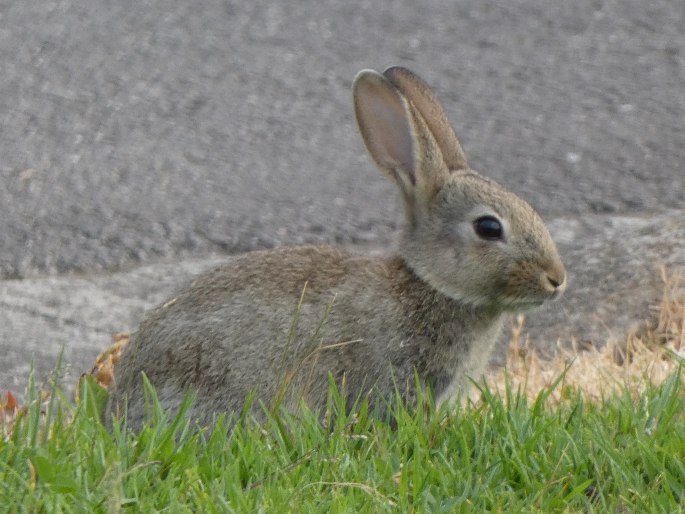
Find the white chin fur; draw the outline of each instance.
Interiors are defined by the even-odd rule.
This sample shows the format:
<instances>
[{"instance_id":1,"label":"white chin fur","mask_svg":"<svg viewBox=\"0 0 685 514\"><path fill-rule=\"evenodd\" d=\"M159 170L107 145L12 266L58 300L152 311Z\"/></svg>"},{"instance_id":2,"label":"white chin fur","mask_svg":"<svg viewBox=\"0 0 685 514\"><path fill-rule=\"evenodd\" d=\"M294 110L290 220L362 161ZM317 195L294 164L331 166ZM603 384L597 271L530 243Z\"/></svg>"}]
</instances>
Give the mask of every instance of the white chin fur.
<instances>
[{"instance_id":1,"label":"white chin fur","mask_svg":"<svg viewBox=\"0 0 685 514\"><path fill-rule=\"evenodd\" d=\"M546 299L540 299L500 296L494 298L490 296L480 293L473 293L451 290L446 290L442 286L443 282L424 270L415 270L422 280L426 282L433 288L448 297L467 307L493 309L499 311L512 311L517 312L529 310L538 307L544 303Z\"/></svg>"},{"instance_id":2,"label":"white chin fur","mask_svg":"<svg viewBox=\"0 0 685 514\"><path fill-rule=\"evenodd\" d=\"M545 303L545 299L528 299L505 297L500 297L494 298L483 295L473 294L466 294L459 292L443 292L447 296L460 303L466 306L471 306L475 308L492 308L497 310L519 312L530 310L539 307Z\"/></svg>"}]
</instances>

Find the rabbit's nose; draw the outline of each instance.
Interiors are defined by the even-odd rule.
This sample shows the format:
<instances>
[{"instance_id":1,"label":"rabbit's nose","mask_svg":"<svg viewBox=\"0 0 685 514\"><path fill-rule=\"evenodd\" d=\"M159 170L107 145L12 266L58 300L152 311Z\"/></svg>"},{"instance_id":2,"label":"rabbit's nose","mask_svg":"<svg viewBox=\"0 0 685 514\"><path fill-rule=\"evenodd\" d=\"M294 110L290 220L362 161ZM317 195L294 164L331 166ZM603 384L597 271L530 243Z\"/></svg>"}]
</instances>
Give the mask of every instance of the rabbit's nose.
<instances>
[{"instance_id":1,"label":"rabbit's nose","mask_svg":"<svg viewBox=\"0 0 685 514\"><path fill-rule=\"evenodd\" d=\"M546 279L548 284L553 292L557 294L561 294L566 288L567 281L566 278L566 272L563 265L559 265L552 267L554 268L546 273Z\"/></svg>"},{"instance_id":2,"label":"rabbit's nose","mask_svg":"<svg viewBox=\"0 0 685 514\"><path fill-rule=\"evenodd\" d=\"M558 289L563 282L558 282L560 281L556 278L549 276L547 276L547 279L554 289Z\"/></svg>"}]
</instances>

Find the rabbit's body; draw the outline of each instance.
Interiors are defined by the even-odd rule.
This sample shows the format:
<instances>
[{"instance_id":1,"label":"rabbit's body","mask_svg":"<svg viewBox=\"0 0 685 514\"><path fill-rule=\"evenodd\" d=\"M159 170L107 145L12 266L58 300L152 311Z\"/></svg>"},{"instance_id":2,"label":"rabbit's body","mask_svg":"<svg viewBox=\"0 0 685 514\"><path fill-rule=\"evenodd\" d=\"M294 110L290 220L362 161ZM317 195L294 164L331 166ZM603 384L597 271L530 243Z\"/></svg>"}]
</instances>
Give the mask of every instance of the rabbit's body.
<instances>
[{"instance_id":1,"label":"rabbit's body","mask_svg":"<svg viewBox=\"0 0 685 514\"><path fill-rule=\"evenodd\" d=\"M382 408L399 391L410 404L414 397L417 376L421 387L431 385L438 401L446 400L483 371L501 328L505 312L530 308L558 297L564 289L567 275L542 220L526 202L468 168L463 152L437 100L422 80L403 68L390 68L382 75L372 71L360 72L354 86L355 109L363 139L378 166L396 181L404 197L407 218L395 254L385 258L356 256L328 247L286 248L245 254L204 275L149 315L132 338L115 368L115 382L110 395L109 411L116 414L126 404L130 426L139 427L145 415L142 373L147 375L165 409L176 410L189 390L197 393L190 415L205 424L216 414L239 412L250 394L254 394L253 413L259 415L259 402L269 404L282 398L288 406L304 400L313 408L324 407L331 375L350 401L368 393L371 405Z\"/></svg>"},{"instance_id":2,"label":"rabbit's body","mask_svg":"<svg viewBox=\"0 0 685 514\"><path fill-rule=\"evenodd\" d=\"M240 412L249 393L268 405L285 390L286 400L295 403L302 397L315 409L325 406L330 373L351 401L373 389L390 402L396 386L411 403L416 375L432 385L437 399L460 387L467 376L477 376L482 370L501 325L501 310L466 307L429 287L414 274L400 258L377 259L351 255L329 247L298 247L246 254L205 275L153 313L143 323L126 350L127 372L117 374L117 390L128 391L129 423L138 427L145 412L140 371L145 371L165 408L177 409L186 391L195 390L198 396L190 415L206 424L215 412Z\"/></svg>"}]
</instances>

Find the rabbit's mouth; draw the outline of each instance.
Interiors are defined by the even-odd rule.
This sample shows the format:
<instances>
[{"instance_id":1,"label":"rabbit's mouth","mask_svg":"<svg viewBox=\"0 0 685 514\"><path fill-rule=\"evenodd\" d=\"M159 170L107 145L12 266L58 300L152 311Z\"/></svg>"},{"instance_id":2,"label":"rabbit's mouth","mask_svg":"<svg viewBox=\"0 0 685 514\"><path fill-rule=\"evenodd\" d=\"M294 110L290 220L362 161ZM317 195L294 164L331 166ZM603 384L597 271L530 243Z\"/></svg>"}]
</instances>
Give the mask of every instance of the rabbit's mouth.
<instances>
[{"instance_id":1,"label":"rabbit's mouth","mask_svg":"<svg viewBox=\"0 0 685 514\"><path fill-rule=\"evenodd\" d=\"M512 310L519 311L525 311L537 308L543 305L547 300L539 300L535 301L517 302L512 306Z\"/></svg>"},{"instance_id":2,"label":"rabbit's mouth","mask_svg":"<svg viewBox=\"0 0 685 514\"><path fill-rule=\"evenodd\" d=\"M541 306L550 300L554 300L558 295L555 295L550 297L533 299L529 298L507 298L502 302L506 311L510 311L519 312L531 310Z\"/></svg>"}]
</instances>

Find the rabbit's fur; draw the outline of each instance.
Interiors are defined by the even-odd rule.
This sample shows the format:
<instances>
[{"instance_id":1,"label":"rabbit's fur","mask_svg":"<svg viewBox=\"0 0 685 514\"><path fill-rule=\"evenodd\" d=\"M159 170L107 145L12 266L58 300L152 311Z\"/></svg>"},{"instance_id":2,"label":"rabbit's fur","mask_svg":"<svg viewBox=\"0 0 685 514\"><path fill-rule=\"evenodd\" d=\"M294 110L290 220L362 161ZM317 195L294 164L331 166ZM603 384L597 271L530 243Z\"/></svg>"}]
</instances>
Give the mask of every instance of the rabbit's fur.
<instances>
[{"instance_id":1,"label":"rabbit's fur","mask_svg":"<svg viewBox=\"0 0 685 514\"><path fill-rule=\"evenodd\" d=\"M260 416L259 401L269 404L279 398L291 406L303 399L313 408L325 407L330 374L350 401L368 393L372 405L382 407L398 391L411 403L417 382L432 387L438 402L465 388L469 377L478 377L484 369L500 331L505 313L537 306L562 294L566 284L566 273L555 246L539 215L524 201L471 169L438 101L423 80L404 68L392 67L382 74L366 69L357 75L353 88L355 112L364 142L380 169L397 183L404 199L406 219L395 254L386 258L356 256L336 248L309 246L253 252L238 257L199 278L147 317L133 336L117 365L108 410L112 415L126 411L130 427L139 427L146 416L142 373L146 373L165 409L176 411L188 390L197 393L189 414L201 423L210 423L215 414L240 412L248 395L254 393L253 414Z\"/></svg>"}]
</instances>

